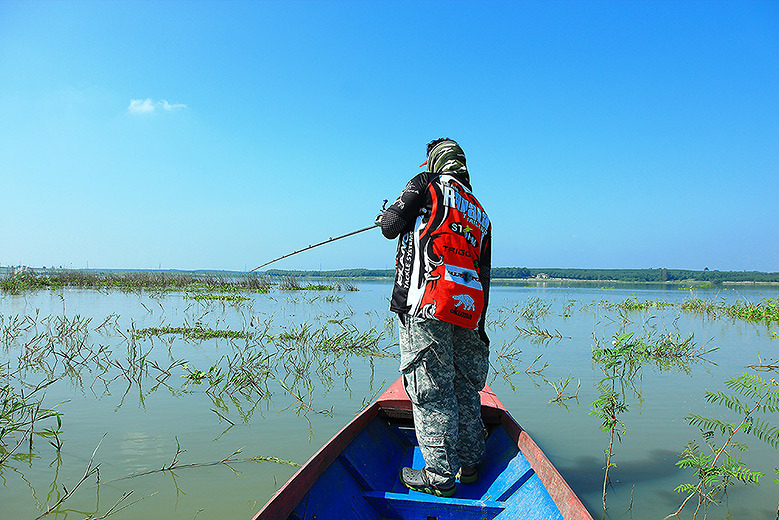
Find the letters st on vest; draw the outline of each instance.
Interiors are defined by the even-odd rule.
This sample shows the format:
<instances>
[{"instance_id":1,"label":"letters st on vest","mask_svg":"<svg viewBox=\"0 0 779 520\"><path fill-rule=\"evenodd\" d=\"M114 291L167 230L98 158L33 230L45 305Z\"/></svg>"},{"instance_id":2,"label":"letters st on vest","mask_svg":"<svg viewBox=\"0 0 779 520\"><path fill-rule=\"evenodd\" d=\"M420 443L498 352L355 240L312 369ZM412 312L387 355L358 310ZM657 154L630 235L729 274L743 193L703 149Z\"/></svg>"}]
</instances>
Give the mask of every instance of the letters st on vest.
<instances>
[{"instance_id":1,"label":"letters st on vest","mask_svg":"<svg viewBox=\"0 0 779 520\"><path fill-rule=\"evenodd\" d=\"M479 277L479 264L482 243L490 225L489 218L474 195L452 177L445 174L428 185L432 202L431 213L418 219L414 238L419 245L423 267L419 284L420 291L410 291L409 302L412 307L412 314L423 317L436 319L472 329L476 329L484 307L484 296Z\"/></svg>"}]
</instances>

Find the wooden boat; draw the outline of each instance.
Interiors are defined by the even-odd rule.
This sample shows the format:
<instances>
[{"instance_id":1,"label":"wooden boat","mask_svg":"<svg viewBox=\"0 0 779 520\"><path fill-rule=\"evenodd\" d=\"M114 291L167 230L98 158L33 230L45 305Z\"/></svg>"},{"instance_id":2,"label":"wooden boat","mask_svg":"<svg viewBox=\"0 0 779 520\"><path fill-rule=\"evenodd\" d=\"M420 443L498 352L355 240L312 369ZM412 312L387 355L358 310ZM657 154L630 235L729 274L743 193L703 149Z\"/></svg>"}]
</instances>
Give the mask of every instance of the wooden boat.
<instances>
[{"instance_id":1,"label":"wooden boat","mask_svg":"<svg viewBox=\"0 0 779 520\"><path fill-rule=\"evenodd\" d=\"M271 499L255 516L253 520L401 519L406 520L544 519L591 520L591 516L576 495L532 439L515 421L488 386L481 392L482 416L489 435L478 481L473 484L459 484L455 497L443 498L405 488L398 478L403 465L420 469L425 466L416 439L411 416L411 404L399 379L375 402L357 416L316 453Z\"/></svg>"}]
</instances>

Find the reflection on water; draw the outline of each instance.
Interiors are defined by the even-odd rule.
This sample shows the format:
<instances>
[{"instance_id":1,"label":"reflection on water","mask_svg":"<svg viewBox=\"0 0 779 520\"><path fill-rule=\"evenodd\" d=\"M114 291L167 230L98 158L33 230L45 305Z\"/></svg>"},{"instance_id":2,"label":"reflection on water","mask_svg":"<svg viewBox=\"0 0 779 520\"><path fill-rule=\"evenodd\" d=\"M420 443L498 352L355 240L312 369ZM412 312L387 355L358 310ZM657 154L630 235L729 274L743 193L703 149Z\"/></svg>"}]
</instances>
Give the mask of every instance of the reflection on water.
<instances>
[{"instance_id":1,"label":"reflection on water","mask_svg":"<svg viewBox=\"0 0 779 520\"><path fill-rule=\"evenodd\" d=\"M273 291L267 294L245 293L249 299L192 298L182 292L134 293L64 290L0 296L0 387L27 406L25 415L49 411L32 424L17 413L15 432L3 424L0 508L8 518L35 518L73 489L87 469L93 453L101 477L91 476L59 506L70 519L104 515L113 508L115 517L209 518L219 516L250 517L296 470L286 462L301 463L397 378L396 325L388 308L389 283L359 283L359 291ZM739 301L758 302L777 295L779 289L749 286L687 290L653 286L602 288L546 284L535 287L493 287L488 327L492 345L490 385L518 421L540 445L596 517L603 516L601 497L608 439L590 405L602 394L597 384L606 382L627 408L619 414L620 438L614 440L607 498L608 518L660 518L674 511L684 498L672 490L691 476L674 465L687 441L701 436L683 420L689 413L720 413L702 399L706 390L722 389L725 380L759 363L764 370L779 358L776 322L752 321L705 310ZM744 461L769 475L761 486L731 488L726 506L709 511L709 518L750 517L776 508L773 472L778 457L775 449L750 438ZM600 350L620 361L610 368L596 353ZM36 394L29 393L38 384L50 384ZM616 356L619 346L633 345Z\"/></svg>"}]
</instances>

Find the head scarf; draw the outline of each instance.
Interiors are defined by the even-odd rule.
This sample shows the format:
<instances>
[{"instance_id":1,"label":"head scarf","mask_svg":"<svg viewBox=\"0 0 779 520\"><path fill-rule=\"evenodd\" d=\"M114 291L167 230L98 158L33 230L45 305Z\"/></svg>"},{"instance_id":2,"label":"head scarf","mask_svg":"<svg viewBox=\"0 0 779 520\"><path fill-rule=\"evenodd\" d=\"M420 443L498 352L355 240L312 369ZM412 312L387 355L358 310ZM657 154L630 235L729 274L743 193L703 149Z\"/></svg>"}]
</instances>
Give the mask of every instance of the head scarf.
<instances>
[{"instance_id":1,"label":"head scarf","mask_svg":"<svg viewBox=\"0 0 779 520\"><path fill-rule=\"evenodd\" d=\"M466 159L463 151L455 141L447 139L435 144L428 152L427 171L431 173L444 174L449 174L464 180L466 183L470 184L469 176L466 165Z\"/></svg>"}]
</instances>

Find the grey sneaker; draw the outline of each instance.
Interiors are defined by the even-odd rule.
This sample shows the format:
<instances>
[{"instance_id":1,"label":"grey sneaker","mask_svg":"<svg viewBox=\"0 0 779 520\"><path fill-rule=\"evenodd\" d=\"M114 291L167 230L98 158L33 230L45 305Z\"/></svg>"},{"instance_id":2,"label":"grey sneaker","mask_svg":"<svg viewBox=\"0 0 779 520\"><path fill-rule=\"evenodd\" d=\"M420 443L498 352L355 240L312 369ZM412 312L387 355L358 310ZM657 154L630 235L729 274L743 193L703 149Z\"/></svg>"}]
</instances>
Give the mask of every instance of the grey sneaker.
<instances>
[{"instance_id":1,"label":"grey sneaker","mask_svg":"<svg viewBox=\"0 0 779 520\"><path fill-rule=\"evenodd\" d=\"M412 490L428 493L437 496L446 497L450 497L454 495L456 491L456 485L454 482L449 486L444 486L434 485L429 482L427 475L424 469L418 470L407 467L402 467L400 474L400 479L404 486Z\"/></svg>"}]
</instances>

